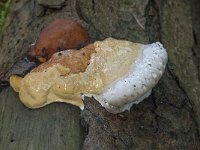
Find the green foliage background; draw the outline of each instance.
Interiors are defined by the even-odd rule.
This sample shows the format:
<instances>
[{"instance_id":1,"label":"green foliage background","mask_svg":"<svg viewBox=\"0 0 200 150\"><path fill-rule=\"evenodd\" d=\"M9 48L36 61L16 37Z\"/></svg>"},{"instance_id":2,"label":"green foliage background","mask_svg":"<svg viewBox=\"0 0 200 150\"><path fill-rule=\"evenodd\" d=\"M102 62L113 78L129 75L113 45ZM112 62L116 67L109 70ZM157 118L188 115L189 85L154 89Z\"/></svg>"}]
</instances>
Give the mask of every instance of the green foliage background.
<instances>
[{"instance_id":1,"label":"green foliage background","mask_svg":"<svg viewBox=\"0 0 200 150\"><path fill-rule=\"evenodd\" d=\"M11 1L12 0L0 0L0 33L1 33L3 26L5 22L6 16L8 12Z\"/></svg>"}]
</instances>

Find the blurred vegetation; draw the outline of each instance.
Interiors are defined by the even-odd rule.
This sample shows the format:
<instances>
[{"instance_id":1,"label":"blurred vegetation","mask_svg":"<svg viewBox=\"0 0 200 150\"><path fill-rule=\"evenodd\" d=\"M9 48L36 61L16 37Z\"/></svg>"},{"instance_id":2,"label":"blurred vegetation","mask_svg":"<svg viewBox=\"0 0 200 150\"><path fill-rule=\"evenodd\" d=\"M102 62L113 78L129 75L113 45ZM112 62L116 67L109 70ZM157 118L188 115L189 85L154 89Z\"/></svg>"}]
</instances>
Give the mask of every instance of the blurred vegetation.
<instances>
[{"instance_id":1,"label":"blurred vegetation","mask_svg":"<svg viewBox=\"0 0 200 150\"><path fill-rule=\"evenodd\" d=\"M12 0L0 0L0 33L1 33L3 26L5 22L6 16L8 12L11 1Z\"/></svg>"}]
</instances>

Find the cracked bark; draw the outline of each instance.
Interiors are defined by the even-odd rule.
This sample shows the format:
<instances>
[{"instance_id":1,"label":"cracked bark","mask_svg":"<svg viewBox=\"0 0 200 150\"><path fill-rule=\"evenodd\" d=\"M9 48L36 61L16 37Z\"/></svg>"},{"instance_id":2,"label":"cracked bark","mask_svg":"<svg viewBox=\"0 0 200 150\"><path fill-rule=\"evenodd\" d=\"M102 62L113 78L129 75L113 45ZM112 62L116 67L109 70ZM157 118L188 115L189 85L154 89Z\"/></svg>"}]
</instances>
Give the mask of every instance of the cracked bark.
<instances>
[{"instance_id":1,"label":"cracked bark","mask_svg":"<svg viewBox=\"0 0 200 150\"><path fill-rule=\"evenodd\" d=\"M200 107L198 100L198 95L194 93L199 83L199 56L198 49L200 41L198 24L199 20L197 15L199 10L197 6L200 5L199 0L185 1L178 0L174 2L173 0L163 1L158 0L132 1L126 0L110 1L98 0L100 1L90 0L86 1L80 0L60 1L62 6L56 6L56 9L52 7L51 1L45 1L45 6L39 5L37 0L32 1L24 0L13 0L10 13L8 17L4 32L0 41L0 74L4 73L12 66L19 56L23 55L27 50L28 46L33 42L43 27L56 18L71 17L75 18L80 21L86 27L92 39L103 39L110 36L117 38L129 40L136 42L149 43L157 41L161 41L167 49L170 57L168 66L164 75L152 92L151 96L139 104L132 107L130 111L115 115L109 113L91 98L85 99L85 109L81 113L77 108L70 105L56 104L52 104L44 108L36 110L30 110L25 108L20 102L16 93L8 87L3 89L0 95L0 149L104 149L199 149L199 134L198 129L200 121L200 114L197 108ZM189 79L195 90L190 90L188 85ZM189 76L184 70L192 72ZM186 41L188 38L193 40ZM181 28L185 29L180 32ZM186 48L181 47L183 44Z\"/></svg>"}]
</instances>

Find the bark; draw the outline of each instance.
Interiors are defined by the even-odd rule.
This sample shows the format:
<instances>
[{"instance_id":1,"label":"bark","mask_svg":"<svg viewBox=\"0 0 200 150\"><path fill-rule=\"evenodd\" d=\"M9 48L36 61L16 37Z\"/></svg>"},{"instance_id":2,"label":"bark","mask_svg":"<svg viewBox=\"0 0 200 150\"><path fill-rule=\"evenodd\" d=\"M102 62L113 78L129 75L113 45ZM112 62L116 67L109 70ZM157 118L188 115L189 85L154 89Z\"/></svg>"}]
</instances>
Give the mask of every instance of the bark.
<instances>
[{"instance_id":1,"label":"bark","mask_svg":"<svg viewBox=\"0 0 200 150\"><path fill-rule=\"evenodd\" d=\"M31 1L25 0L13 0L2 37L0 43L0 73L4 74L15 62L20 57L26 52L29 45L34 42L43 27L56 18L71 17L81 21L82 25L87 29L91 37L95 40L103 39L111 36L120 39L124 39L136 42L145 43L149 43L157 41L161 41L168 51L169 57L169 62L164 75L152 92L151 96L139 104L132 107L130 112L126 112L115 115L109 113L97 102L91 98L85 100L85 108L82 112L77 108L71 105L63 104L52 104L43 108L34 110L26 109L20 102L17 95L10 87L4 88L0 94L0 149L86 149L199 149L200 145L199 141L200 117L200 94L200 78L199 61L200 55L199 50L200 36L199 19L198 15L200 2L197 0L179 0L175 1L171 0L166 1L154 0L135 1L127 0L108 1L100 0L70 0L66 1L62 0L54 1L35 0Z\"/></svg>"}]
</instances>

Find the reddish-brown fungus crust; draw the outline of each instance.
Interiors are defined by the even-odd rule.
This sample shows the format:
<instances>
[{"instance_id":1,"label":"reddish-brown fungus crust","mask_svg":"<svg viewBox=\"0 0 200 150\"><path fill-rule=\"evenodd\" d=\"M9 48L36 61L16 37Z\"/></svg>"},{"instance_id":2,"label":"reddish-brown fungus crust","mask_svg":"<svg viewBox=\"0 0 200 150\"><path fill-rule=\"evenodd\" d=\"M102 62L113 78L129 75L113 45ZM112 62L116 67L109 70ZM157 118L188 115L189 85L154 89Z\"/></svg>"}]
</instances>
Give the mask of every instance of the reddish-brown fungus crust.
<instances>
[{"instance_id":1,"label":"reddish-brown fungus crust","mask_svg":"<svg viewBox=\"0 0 200 150\"><path fill-rule=\"evenodd\" d=\"M70 69L70 72L67 74L74 73L84 72L89 64L91 56L91 54L95 53L95 49L94 44L89 44L89 45L79 50L70 49L70 50L57 53L51 57L51 59L44 63L33 69L32 72L37 72L42 71L56 64L60 64L65 67ZM66 73L65 75L67 75Z\"/></svg>"},{"instance_id":2,"label":"reddish-brown fungus crust","mask_svg":"<svg viewBox=\"0 0 200 150\"><path fill-rule=\"evenodd\" d=\"M83 47L89 43L89 36L85 29L84 29L80 23L72 19L68 18L64 19L58 19L49 24L48 26L43 29L39 35L38 39L37 39L34 47L29 49L28 54L28 56L31 60L36 61L38 57L46 58L47 60L50 59L53 54L59 51L65 50L68 49L79 49Z\"/></svg>"}]
</instances>

